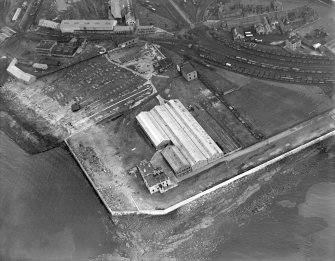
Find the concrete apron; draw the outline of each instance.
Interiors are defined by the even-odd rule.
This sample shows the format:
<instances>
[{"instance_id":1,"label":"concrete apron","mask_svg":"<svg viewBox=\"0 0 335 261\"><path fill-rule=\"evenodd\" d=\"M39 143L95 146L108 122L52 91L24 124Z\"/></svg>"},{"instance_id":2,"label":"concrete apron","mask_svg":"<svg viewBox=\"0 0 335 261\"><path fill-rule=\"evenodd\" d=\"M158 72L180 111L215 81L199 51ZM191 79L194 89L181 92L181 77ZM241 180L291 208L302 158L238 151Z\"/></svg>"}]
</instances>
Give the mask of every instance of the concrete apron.
<instances>
[{"instance_id":1,"label":"concrete apron","mask_svg":"<svg viewBox=\"0 0 335 261\"><path fill-rule=\"evenodd\" d=\"M238 180L255 173L289 156L297 153L304 149L316 144L332 136L335 136L335 129L325 134L306 143L295 148L272 159L253 168L245 172L234 177L191 197L163 210L148 210L126 211L114 211L110 209L104 199L100 193L96 188L92 180L79 160L69 144L66 139L65 142L74 157L78 163L96 192L107 209L113 216L134 215L157 215L155 216L165 215L175 210L196 200L203 196L211 193L232 183Z\"/></svg>"}]
</instances>

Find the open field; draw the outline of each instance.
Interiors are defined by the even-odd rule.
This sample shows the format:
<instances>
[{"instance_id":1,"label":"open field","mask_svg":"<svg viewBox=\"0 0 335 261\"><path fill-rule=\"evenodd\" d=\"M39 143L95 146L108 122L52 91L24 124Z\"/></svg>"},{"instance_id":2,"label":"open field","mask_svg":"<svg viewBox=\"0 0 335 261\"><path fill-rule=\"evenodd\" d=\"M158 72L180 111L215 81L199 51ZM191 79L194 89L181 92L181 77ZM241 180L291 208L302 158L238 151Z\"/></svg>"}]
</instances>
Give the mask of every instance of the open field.
<instances>
[{"instance_id":1,"label":"open field","mask_svg":"<svg viewBox=\"0 0 335 261\"><path fill-rule=\"evenodd\" d=\"M321 88L310 86L308 91L305 86L282 86L278 84L270 84L263 82L253 80L248 84L233 92L225 96L228 101L232 104L247 118L256 126L264 132L266 136L270 136L287 128L297 123L334 107L334 105L332 100L325 96Z\"/></svg>"}]
</instances>

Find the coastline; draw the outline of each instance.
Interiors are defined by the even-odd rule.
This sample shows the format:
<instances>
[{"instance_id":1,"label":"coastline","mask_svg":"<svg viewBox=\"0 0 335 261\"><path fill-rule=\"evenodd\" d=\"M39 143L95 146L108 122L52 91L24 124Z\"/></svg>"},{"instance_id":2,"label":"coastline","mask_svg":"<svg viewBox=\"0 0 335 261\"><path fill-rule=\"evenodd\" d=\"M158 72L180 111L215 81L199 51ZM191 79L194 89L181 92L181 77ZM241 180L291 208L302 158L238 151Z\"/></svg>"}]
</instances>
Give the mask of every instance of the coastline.
<instances>
[{"instance_id":1,"label":"coastline","mask_svg":"<svg viewBox=\"0 0 335 261\"><path fill-rule=\"evenodd\" d=\"M293 149L289 151L279 155L265 162L246 171L221 182L214 186L210 187L199 193L169 207L164 209L140 210L137 206L137 210L126 210L122 211L118 210L112 210L107 202L104 197L97 188L96 185L84 167L81 162L76 156L76 153L72 149L69 143L65 139L65 143L66 143L72 155L76 161L79 165L86 177L94 189L99 198L102 202L108 211L112 216L140 215L159 216L166 215L180 208L198 200L199 199L204 196L209 195L217 190L223 189L225 186L233 185L235 181L238 182L243 179L253 175L261 172L268 167L269 167L284 160L289 156L294 155L310 147L315 146L322 142L329 139L334 138L335 134L335 130L332 130L318 137L304 143Z\"/></svg>"},{"instance_id":2,"label":"coastline","mask_svg":"<svg viewBox=\"0 0 335 261\"><path fill-rule=\"evenodd\" d=\"M2 131L12 140L18 145L26 152L30 154L36 154L47 151L54 148L61 146L63 142L54 137L50 135L46 135L39 133L33 125L21 116L16 114L12 109L11 111L9 104L4 99L0 97L0 131Z\"/></svg>"}]
</instances>

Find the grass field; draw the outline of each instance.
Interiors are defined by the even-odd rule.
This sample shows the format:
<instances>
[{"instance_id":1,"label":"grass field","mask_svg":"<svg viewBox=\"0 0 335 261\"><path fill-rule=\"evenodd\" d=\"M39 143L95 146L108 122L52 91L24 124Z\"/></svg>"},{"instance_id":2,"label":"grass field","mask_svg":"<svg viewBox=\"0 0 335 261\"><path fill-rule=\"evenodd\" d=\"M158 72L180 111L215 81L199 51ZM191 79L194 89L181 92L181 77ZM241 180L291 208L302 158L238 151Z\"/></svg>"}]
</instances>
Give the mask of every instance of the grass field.
<instances>
[{"instance_id":1,"label":"grass field","mask_svg":"<svg viewBox=\"0 0 335 261\"><path fill-rule=\"evenodd\" d=\"M267 136L271 136L296 124L331 108L334 106L334 102L325 95L322 90L317 87L309 86L281 86L277 84L271 84L255 80L251 80L250 82L238 90L226 95L225 98L232 104L248 119ZM304 90L309 87L308 91Z\"/></svg>"}]
</instances>

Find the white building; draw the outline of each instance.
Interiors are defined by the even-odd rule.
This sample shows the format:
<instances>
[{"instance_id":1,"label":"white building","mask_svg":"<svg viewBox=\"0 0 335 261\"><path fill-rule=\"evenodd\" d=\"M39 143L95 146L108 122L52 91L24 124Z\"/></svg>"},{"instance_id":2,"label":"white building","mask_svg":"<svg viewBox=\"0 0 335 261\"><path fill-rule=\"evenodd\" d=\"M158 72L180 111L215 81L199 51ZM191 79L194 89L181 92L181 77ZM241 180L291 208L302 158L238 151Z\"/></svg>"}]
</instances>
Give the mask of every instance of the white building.
<instances>
[{"instance_id":1,"label":"white building","mask_svg":"<svg viewBox=\"0 0 335 261\"><path fill-rule=\"evenodd\" d=\"M167 191L172 184L172 183L169 177L160 169L155 169L151 163L146 161L147 160L144 160L140 162L140 163L137 167L142 177L144 182L150 193L151 194L158 192L163 193Z\"/></svg>"},{"instance_id":2,"label":"white building","mask_svg":"<svg viewBox=\"0 0 335 261\"><path fill-rule=\"evenodd\" d=\"M15 57L11 62L7 69L7 72L14 77L19 80L25 83L29 84L35 81L36 79L37 78L33 75L26 73L17 67L16 68L17 60Z\"/></svg>"},{"instance_id":3,"label":"white building","mask_svg":"<svg viewBox=\"0 0 335 261\"><path fill-rule=\"evenodd\" d=\"M142 128L151 141L157 149L165 146L168 144L174 145L169 147L169 149L163 149L162 154L175 173L177 175L185 173L189 171L189 169L195 170L202 167L211 162L223 156L223 152L214 141L194 118L179 100L171 100L163 105L155 106L150 112L141 112L136 118Z\"/></svg>"},{"instance_id":4,"label":"white building","mask_svg":"<svg viewBox=\"0 0 335 261\"><path fill-rule=\"evenodd\" d=\"M143 111L145 112L140 113L136 118L138 122L146 134L149 138L153 145L156 149L160 149L169 144L170 143L170 139L169 138L155 120L150 112L149 112Z\"/></svg>"},{"instance_id":5,"label":"white building","mask_svg":"<svg viewBox=\"0 0 335 261\"><path fill-rule=\"evenodd\" d=\"M49 20L41 19L40 18L38 26L52 29L56 30L60 30L60 23L54 22Z\"/></svg>"},{"instance_id":6,"label":"white building","mask_svg":"<svg viewBox=\"0 0 335 261\"><path fill-rule=\"evenodd\" d=\"M15 22L18 18L22 10L21 8L17 8L12 18L12 21Z\"/></svg>"},{"instance_id":7,"label":"white building","mask_svg":"<svg viewBox=\"0 0 335 261\"><path fill-rule=\"evenodd\" d=\"M117 21L115 20L63 20L60 25L60 30L64 33L73 33L77 31L113 31L114 27L117 23Z\"/></svg>"}]
</instances>

